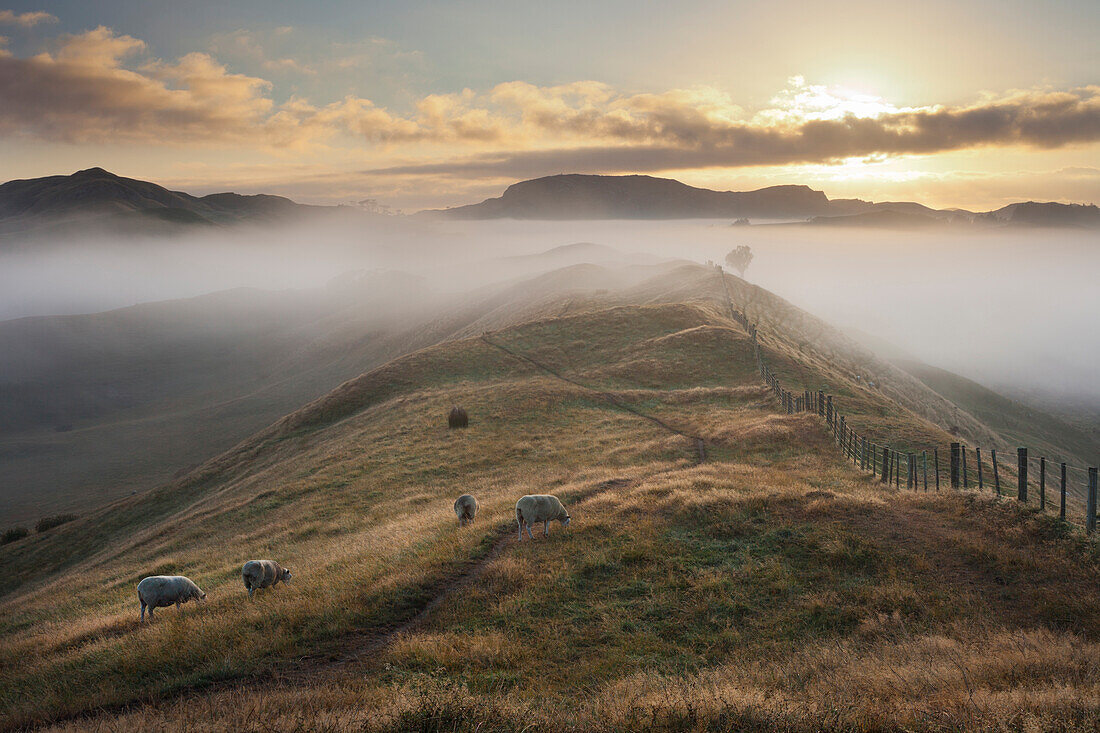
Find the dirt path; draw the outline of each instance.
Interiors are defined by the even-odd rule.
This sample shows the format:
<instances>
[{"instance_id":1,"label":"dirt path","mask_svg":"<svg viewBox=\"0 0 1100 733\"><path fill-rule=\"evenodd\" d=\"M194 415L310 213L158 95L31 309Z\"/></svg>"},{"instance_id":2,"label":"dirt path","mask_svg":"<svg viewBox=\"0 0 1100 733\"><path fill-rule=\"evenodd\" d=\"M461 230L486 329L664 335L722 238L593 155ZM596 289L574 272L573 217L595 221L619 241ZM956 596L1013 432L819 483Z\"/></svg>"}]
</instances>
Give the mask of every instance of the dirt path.
<instances>
[{"instance_id":1,"label":"dirt path","mask_svg":"<svg viewBox=\"0 0 1100 733\"><path fill-rule=\"evenodd\" d=\"M510 546L518 542L513 524L509 522L493 530L494 541L488 552L466 565L463 569L440 584L432 597L415 615L400 624L386 629L346 635L340 639L341 651L337 654L317 654L299 659L295 669L276 674L273 678L278 681L315 681L319 672L338 670L351 664L362 663L391 645L396 638L414 631L427 622L435 610L451 598L477 581L497 558ZM562 495L567 503L572 504L586 500L612 489L624 488L638 483L636 479L615 478L601 482L592 487Z\"/></svg>"}]
</instances>

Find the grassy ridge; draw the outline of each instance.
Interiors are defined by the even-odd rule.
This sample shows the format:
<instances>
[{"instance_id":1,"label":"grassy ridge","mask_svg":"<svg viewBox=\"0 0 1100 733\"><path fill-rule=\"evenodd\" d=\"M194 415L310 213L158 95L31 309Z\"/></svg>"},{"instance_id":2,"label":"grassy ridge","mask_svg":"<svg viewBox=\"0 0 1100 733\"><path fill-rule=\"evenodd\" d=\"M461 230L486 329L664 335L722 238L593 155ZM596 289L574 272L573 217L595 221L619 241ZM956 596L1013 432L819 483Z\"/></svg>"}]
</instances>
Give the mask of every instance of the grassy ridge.
<instances>
[{"instance_id":1,"label":"grassy ridge","mask_svg":"<svg viewBox=\"0 0 1100 733\"><path fill-rule=\"evenodd\" d=\"M153 730L208 721L235 729L576 730L819 730L1049 728L1090 731L1100 724L1100 552L1078 533L1025 508L972 496L895 493L843 464L815 416L777 414L774 400L759 386L748 337L707 298L655 304L653 284L641 285L645 306L570 298L571 313L496 331L491 339L535 359L581 387L473 337L418 352L357 379L276 424L185 481L55 530L57 536L0 548L0 560L23 580L0 603L0 709L8 726L46 720L108 704L135 704L130 710L72 723L73 728ZM549 491L568 498L574 523L549 538L506 545L471 583L443 601L423 623L390 639L384 634L416 613L490 550L518 495ZM155 626L137 627L133 583L152 572L187 573L210 594L206 608L164 609ZM237 573L244 559L269 556L293 568L295 583L248 602ZM852 390L851 397L921 437L939 429L881 395ZM780 340L766 344L771 359L813 384L836 378ZM708 463L695 466L689 441L616 406L616 401L707 441ZM472 528L457 529L450 502L467 490L479 497L483 511ZM668 296L722 286L715 276L679 273L660 290ZM454 403L472 415L468 431L446 431L444 417ZM386 642L352 662L326 663L384 637ZM169 694L220 681L234 684L182 698ZM81 550L76 562L54 544L62 541Z\"/></svg>"}]
</instances>

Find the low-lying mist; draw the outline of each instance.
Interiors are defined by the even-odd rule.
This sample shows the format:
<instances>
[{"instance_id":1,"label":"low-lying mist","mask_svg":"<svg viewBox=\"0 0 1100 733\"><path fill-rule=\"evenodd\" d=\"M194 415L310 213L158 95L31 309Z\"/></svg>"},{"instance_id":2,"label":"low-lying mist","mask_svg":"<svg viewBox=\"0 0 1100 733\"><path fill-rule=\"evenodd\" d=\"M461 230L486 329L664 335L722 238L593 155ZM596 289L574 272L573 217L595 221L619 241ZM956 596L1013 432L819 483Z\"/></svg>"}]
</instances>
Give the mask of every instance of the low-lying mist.
<instances>
[{"instance_id":1,"label":"low-lying mist","mask_svg":"<svg viewBox=\"0 0 1100 733\"><path fill-rule=\"evenodd\" d=\"M396 217L364 223L225 230L170 238L121 240L95 236L75 241L27 243L0 256L0 320L36 315L91 312L245 286L268 289L316 288L345 273L366 270L400 270L424 277L436 292L453 293L578 262L644 262L667 258L723 261L726 251L748 243L756 255L745 277L838 326L884 340L913 357L1015 393L1091 405L1100 404L1100 344L1091 328L1100 308L1100 234L1039 229L977 234L852 229L827 231L811 226L731 226L725 221L457 221ZM602 246L566 248L544 257L527 257L581 241Z\"/></svg>"}]
</instances>

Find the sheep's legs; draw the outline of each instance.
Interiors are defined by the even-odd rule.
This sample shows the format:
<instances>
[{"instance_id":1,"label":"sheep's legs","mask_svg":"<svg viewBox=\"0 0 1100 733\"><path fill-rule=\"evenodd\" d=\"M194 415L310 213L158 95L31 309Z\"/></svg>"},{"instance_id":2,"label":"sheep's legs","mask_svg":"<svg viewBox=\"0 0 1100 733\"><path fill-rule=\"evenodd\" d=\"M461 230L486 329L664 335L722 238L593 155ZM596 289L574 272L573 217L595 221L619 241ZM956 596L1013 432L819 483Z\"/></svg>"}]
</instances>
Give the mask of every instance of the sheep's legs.
<instances>
[{"instance_id":1,"label":"sheep's legs","mask_svg":"<svg viewBox=\"0 0 1100 733\"><path fill-rule=\"evenodd\" d=\"M250 586L248 586L248 596L250 600L253 597L254 587Z\"/></svg>"},{"instance_id":2,"label":"sheep's legs","mask_svg":"<svg viewBox=\"0 0 1100 733\"><path fill-rule=\"evenodd\" d=\"M545 536L549 536L548 521L544 521L544 534Z\"/></svg>"},{"instance_id":3,"label":"sheep's legs","mask_svg":"<svg viewBox=\"0 0 1100 733\"><path fill-rule=\"evenodd\" d=\"M144 619L146 611L146 603L143 601L141 601L141 615L140 622L144 622ZM150 609L150 620L152 617L152 612Z\"/></svg>"},{"instance_id":4,"label":"sheep's legs","mask_svg":"<svg viewBox=\"0 0 1100 733\"><path fill-rule=\"evenodd\" d=\"M526 528L528 535L531 540L533 540L533 535L531 532L531 527L530 523L526 523Z\"/></svg>"}]
</instances>

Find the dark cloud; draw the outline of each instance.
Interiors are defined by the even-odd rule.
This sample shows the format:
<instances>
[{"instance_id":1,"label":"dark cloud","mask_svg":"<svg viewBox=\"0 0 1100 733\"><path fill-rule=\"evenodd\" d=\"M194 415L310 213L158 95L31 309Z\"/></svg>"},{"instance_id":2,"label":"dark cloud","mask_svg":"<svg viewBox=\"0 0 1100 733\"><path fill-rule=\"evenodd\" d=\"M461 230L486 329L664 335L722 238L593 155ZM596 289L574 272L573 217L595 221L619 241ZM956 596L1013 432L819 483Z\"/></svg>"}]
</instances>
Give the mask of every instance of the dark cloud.
<instances>
[{"instance_id":1,"label":"dark cloud","mask_svg":"<svg viewBox=\"0 0 1100 733\"><path fill-rule=\"evenodd\" d=\"M1100 141L1100 89L1091 87L1071 92L1021 95L964 108L940 108L892 113L872 118L849 116L834 120L810 120L795 124L764 125L760 124L701 125L697 116L678 116L668 109L642 126L623 124L621 129L598 137L613 144L475 155L440 163L394 166L367 171L377 175L533 176L556 172L613 172L830 162L851 157L934 153L988 146L1021 145L1047 149ZM669 142L634 145L620 142L634 140L656 141L666 137Z\"/></svg>"}]
</instances>

